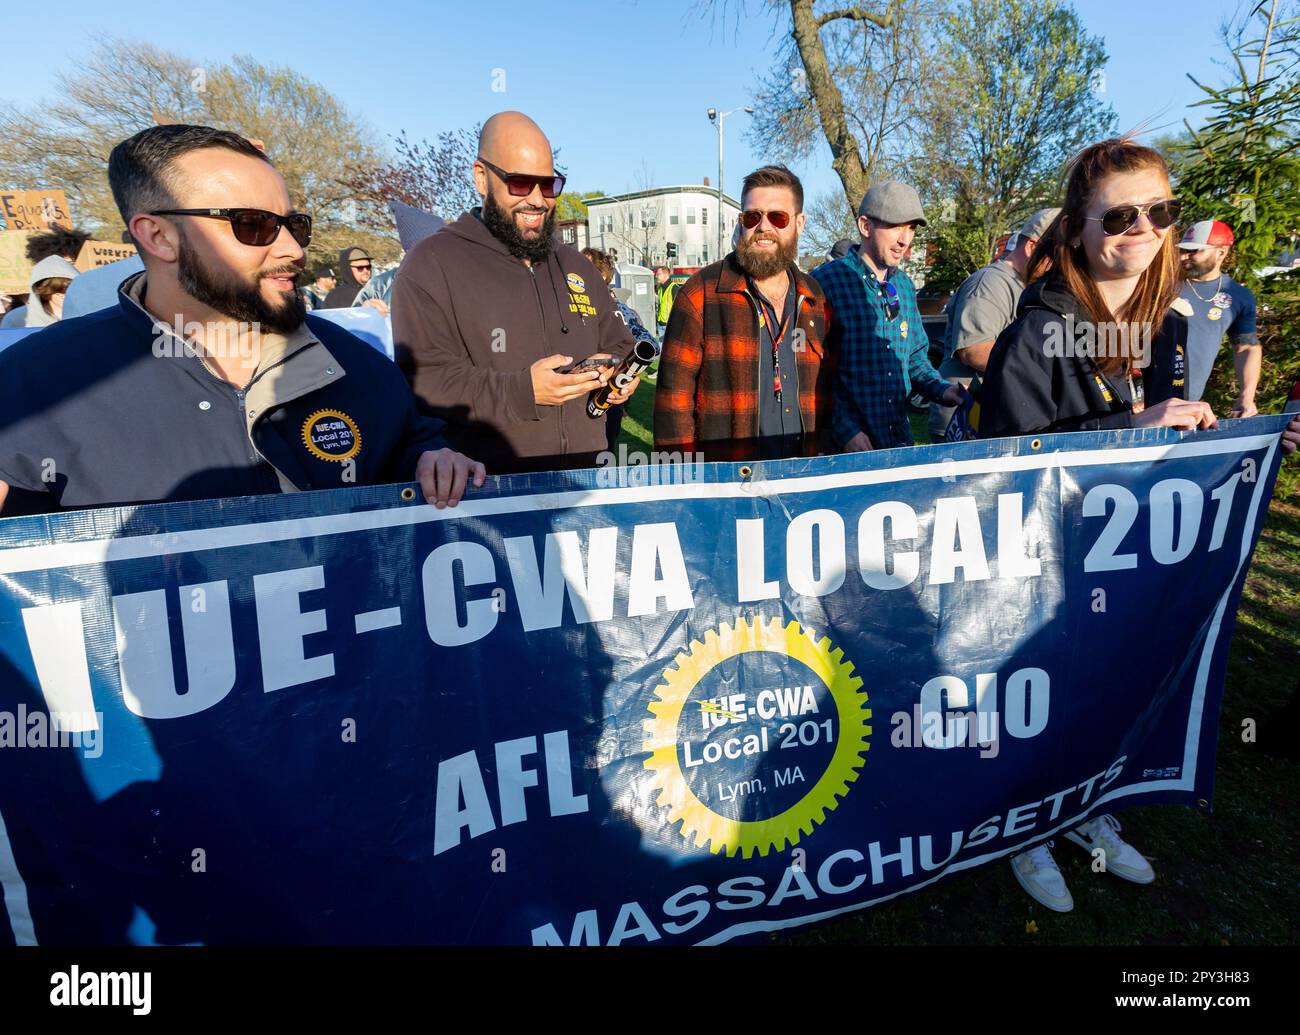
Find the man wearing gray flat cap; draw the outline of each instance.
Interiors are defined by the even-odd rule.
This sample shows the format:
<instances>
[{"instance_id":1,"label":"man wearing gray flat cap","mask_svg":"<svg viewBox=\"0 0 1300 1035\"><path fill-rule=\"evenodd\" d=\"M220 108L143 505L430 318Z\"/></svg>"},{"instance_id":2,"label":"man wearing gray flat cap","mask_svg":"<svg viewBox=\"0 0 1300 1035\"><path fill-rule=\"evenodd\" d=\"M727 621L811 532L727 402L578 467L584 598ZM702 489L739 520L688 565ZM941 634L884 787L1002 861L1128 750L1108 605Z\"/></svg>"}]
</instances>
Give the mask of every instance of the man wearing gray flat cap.
<instances>
[{"instance_id":1,"label":"man wearing gray flat cap","mask_svg":"<svg viewBox=\"0 0 1300 1035\"><path fill-rule=\"evenodd\" d=\"M884 181L869 188L858 209L859 242L842 258L819 266L810 274L820 283L827 298L829 314L827 345L838 357L831 421L832 438L847 452L914 445L908 417L907 399L915 392L932 401L955 406L961 402L965 389L945 381L928 360L929 344L917 306L915 286L899 266L911 246L918 225L927 225L916 189L898 181Z\"/></svg>"},{"instance_id":2,"label":"man wearing gray flat cap","mask_svg":"<svg viewBox=\"0 0 1300 1035\"><path fill-rule=\"evenodd\" d=\"M1037 243L1060 212L1060 208L1046 208L1033 213L1008 239L1002 256L971 274L959 287L948 304L943 361L938 370L945 378L968 387L975 376L983 374L995 341L1001 332L1015 320L1018 301L1026 285L1027 269ZM929 430L933 442L943 442L955 408L932 402L930 410Z\"/></svg>"}]
</instances>

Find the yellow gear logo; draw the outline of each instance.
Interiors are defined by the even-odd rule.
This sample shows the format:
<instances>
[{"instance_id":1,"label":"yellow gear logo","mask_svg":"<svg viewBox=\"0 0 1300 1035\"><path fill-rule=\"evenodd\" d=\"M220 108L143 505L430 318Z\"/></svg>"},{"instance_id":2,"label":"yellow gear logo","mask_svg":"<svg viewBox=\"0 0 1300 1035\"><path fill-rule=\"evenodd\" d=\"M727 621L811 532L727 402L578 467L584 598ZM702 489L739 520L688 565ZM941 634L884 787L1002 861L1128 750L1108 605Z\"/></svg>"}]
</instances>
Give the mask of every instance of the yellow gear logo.
<instances>
[{"instance_id":1,"label":"yellow gear logo","mask_svg":"<svg viewBox=\"0 0 1300 1035\"><path fill-rule=\"evenodd\" d=\"M655 718L646 722L643 749L651 753L644 765L653 771L652 787L659 789L656 804L669 809L668 826L681 822L681 835L700 847L706 844L712 853L748 857L792 846L825 820L826 811L835 809L865 763L864 753L869 749L871 708L864 707L867 696L851 662L825 636L818 642L794 620L783 627L779 618L746 620L741 618L734 627L725 623L675 657L675 667L668 667L648 709ZM841 731L830 762L812 789L790 808L763 820L742 820L718 814L697 797L687 781L678 757L678 724L685 705L697 684L718 664L748 652L769 652L801 662L817 675L835 702Z\"/></svg>"},{"instance_id":2,"label":"yellow gear logo","mask_svg":"<svg viewBox=\"0 0 1300 1035\"><path fill-rule=\"evenodd\" d=\"M343 411L331 408L315 410L305 420L301 432L303 444L312 455L322 460L342 463L357 456L361 448L361 434L355 421Z\"/></svg>"}]
</instances>

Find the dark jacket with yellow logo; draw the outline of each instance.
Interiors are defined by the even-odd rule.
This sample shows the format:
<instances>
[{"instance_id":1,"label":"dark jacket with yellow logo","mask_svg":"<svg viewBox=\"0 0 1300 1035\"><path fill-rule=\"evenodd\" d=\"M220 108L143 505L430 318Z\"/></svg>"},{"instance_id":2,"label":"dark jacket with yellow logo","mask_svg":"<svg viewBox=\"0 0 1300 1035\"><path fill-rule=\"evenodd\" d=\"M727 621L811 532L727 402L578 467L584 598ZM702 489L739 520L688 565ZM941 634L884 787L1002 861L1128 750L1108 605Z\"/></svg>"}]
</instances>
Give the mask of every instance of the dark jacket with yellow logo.
<instances>
[{"instance_id":1,"label":"dark jacket with yellow logo","mask_svg":"<svg viewBox=\"0 0 1300 1035\"><path fill-rule=\"evenodd\" d=\"M1128 428L1133 426L1132 391L1124 374L1102 375L1096 360L1103 345L1123 344L1098 333L1088 315L1060 278L1050 275L1031 284L1020 297L1017 319L1000 334L991 353L980 396L979 438L986 438L1047 433ZM1150 340L1149 363L1140 369L1144 403L1148 407L1171 398L1186 398L1186 350L1188 327L1186 316L1172 308Z\"/></svg>"},{"instance_id":2,"label":"dark jacket with yellow logo","mask_svg":"<svg viewBox=\"0 0 1300 1035\"><path fill-rule=\"evenodd\" d=\"M142 274L122 284L117 307L59 323L26 338L0 354L0 478L11 486L3 516L108 505L205 499L412 480L420 453L445 446L438 422L420 415L400 371L379 352L338 326L311 316L299 331L263 345L262 366L242 390L217 376L164 325L138 304Z\"/></svg>"},{"instance_id":3,"label":"dark jacket with yellow logo","mask_svg":"<svg viewBox=\"0 0 1300 1035\"><path fill-rule=\"evenodd\" d=\"M514 257L477 216L477 208L412 248L400 268L392 295L393 333L396 361L406 374L425 411L448 422L446 433L456 449L484 462L492 473L591 466L597 453L606 448L605 418L588 418L585 395L560 406L537 406L529 368L536 361L556 353L580 360L602 352L622 357L632 349L632 337L594 267L576 250L557 243L544 263L528 267Z\"/></svg>"}]
</instances>

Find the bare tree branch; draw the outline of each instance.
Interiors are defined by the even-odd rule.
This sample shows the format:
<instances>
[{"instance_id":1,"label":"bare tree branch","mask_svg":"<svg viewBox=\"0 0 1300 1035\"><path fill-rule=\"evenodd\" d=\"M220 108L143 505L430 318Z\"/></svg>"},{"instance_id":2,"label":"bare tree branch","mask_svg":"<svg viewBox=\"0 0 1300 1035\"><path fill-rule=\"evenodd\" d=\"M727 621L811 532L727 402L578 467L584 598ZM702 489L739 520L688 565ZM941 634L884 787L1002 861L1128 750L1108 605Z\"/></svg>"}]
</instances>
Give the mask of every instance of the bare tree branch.
<instances>
[{"instance_id":1,"label":"bare tree branch","mask_svg":"<svg viewBox=\"0 0 1300 1035\"><path fill-rule=\"evenodd\" d=\"M892 21L892 12L887 12L883 15L860 8L850 8L831 11L819 16L816 20L819 29L831 22L841 19L868 21L880 28L888 28Z\"/></svg>"}]
</instances>

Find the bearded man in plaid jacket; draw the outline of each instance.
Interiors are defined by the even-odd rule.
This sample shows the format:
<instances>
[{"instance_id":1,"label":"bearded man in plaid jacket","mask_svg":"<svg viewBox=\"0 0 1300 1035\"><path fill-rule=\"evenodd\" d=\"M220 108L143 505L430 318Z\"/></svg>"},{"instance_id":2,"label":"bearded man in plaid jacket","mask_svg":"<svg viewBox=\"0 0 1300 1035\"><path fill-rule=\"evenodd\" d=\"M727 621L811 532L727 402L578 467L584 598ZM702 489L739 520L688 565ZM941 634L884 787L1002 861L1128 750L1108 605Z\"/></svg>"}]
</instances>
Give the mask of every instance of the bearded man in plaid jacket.
<instances>
[{"instance_id":1,"label":"bearded man in plaid jacket","mask_svg":"<svg viewBox=\"0 0 1300 1035\"><path fill-rule=\"evenodd\" d=\"M704 461L758 460L817 455L828 451L833 364L826 350L826 301L820 286L795 266L799 235L804 225L802 184L785 166L766 166L745 177L741 200L743 210L734 252L692 276L677 294L665 334L658 375L654 422L656 451L702 452Z\"/></svg>"}]
</instances>

